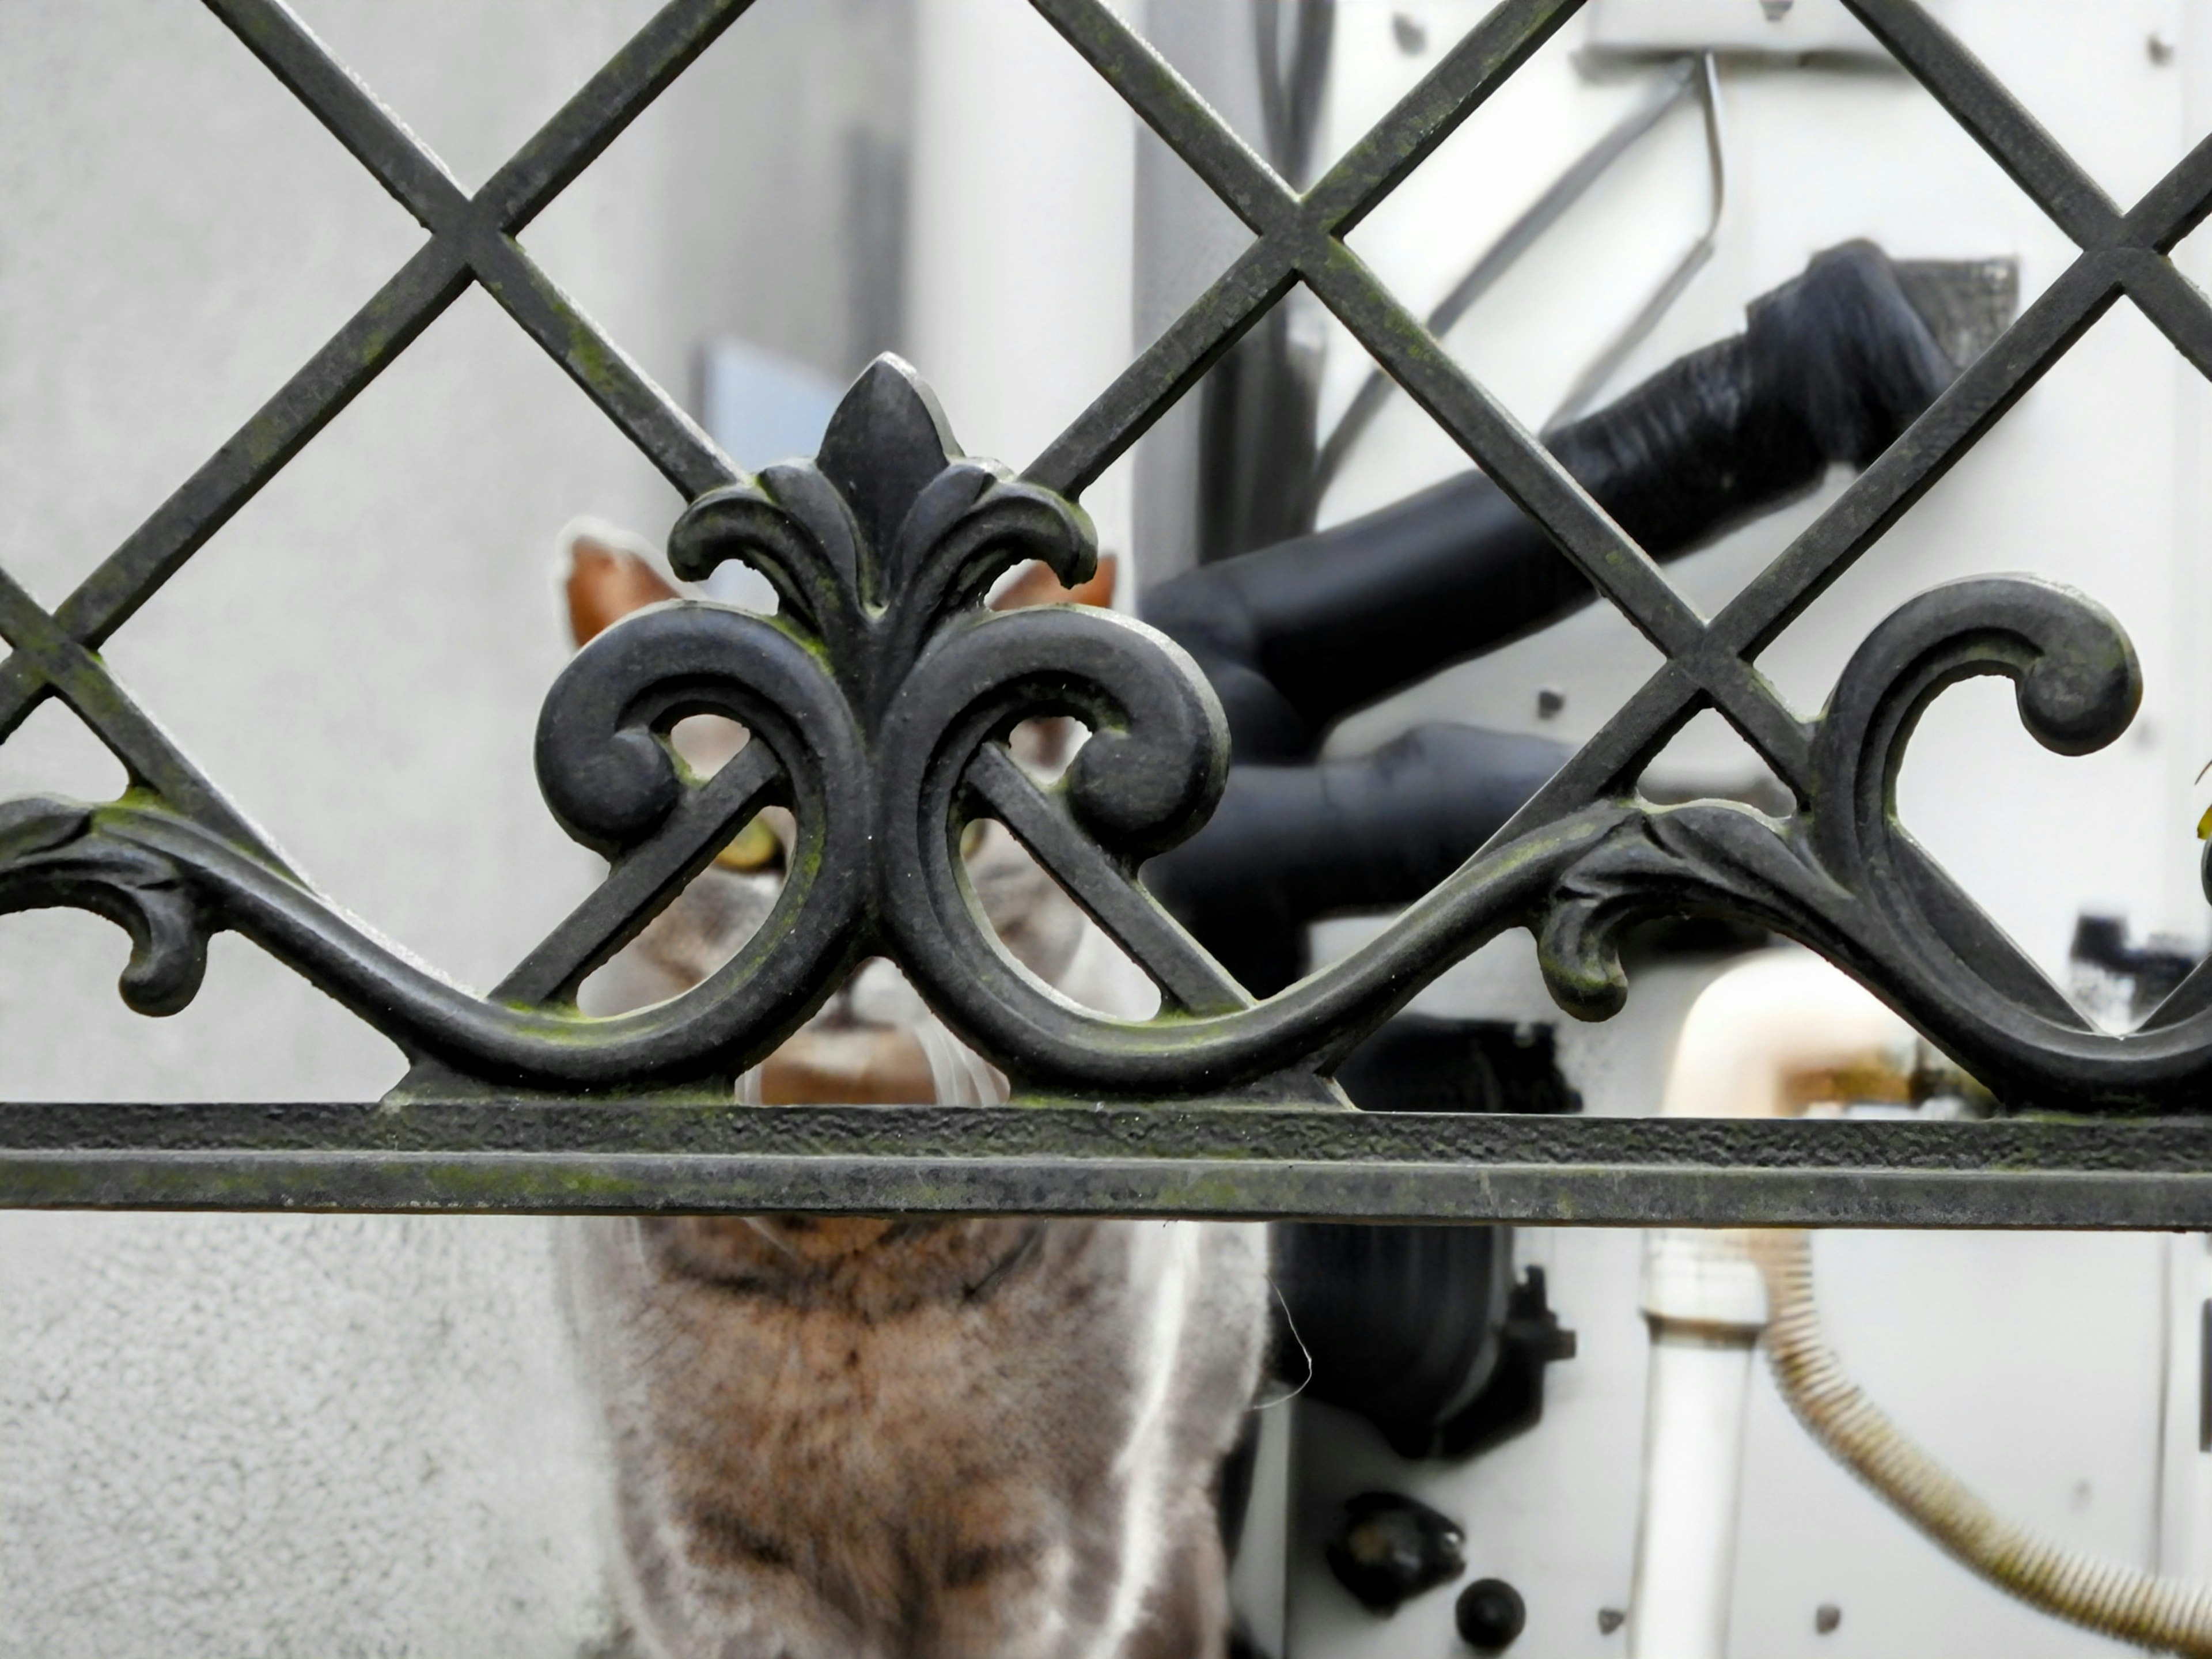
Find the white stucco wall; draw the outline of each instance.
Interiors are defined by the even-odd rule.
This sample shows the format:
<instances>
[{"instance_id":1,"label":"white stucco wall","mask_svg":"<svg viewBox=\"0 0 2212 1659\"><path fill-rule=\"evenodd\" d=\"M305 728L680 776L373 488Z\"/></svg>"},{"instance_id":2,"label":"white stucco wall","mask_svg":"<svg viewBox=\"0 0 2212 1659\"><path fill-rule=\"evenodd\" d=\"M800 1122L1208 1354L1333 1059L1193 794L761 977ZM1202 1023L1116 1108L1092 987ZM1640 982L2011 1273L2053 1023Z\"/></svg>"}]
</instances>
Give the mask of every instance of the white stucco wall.
<instances>
[{"instance_id":1,"label":"white stucco wall","mask_svg":"<svg viewBox=\"0 0 2212 1659\"><path fill-rule=\"evenodd\" d=\"M0 1654L50 1656L512 1655L558 1656L621 1653L608 1569L611 1527L597 1428L561 1340L548 1224L527 1218L27 1217L0 1227Z\"/></svg>"}]
</instances>

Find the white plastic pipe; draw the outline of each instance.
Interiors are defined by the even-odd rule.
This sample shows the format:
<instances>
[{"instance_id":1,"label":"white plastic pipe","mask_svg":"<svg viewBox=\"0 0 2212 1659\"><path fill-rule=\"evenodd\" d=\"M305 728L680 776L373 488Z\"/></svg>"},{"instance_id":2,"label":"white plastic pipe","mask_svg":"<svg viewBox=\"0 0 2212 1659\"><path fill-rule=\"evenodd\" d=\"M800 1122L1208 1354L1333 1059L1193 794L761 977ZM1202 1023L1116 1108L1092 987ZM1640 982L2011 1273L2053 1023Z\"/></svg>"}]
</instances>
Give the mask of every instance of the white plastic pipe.
<instances>
[{"instance_id":1,"label":"white plastic pipe","mask_svg":"<svg viewBox=\"0 0 2212 1659\"><path fill-rule=\"evenodd\" d=\"M1627 1646L1631 1659L1720 1659L1725 1650L1733 1576L1744 1429L1753 1355L1766 1314L1763 1281L1741 1232L1654 1230L1646 1234L1643 1304L1650 1331L1644 1464Z\"/></svg>"},{"instance_id":2,"label":"white plastic pipe","mask_svg":"<svg viewBox=\"0 0 2212 1659\"><path fill-rule=\"evenodd\" d=\"M915 8L915 95L907 277L908 355L939 398L957 437L969 452L1021 470L1126 368L1141 342L1132 342L1136 129L1131 110L1035 9L1017 0L929 0ZM1127 469L1121 468L1083 494L1105 551L1129 551L1131 511ZM1140 0L1109 0L1115 11L1142 23Z\"/></svg>"},{"instance_id":3,"label":"white plastic pipe","mask_svg":"<svg viewBox=\"0 0 2212 1659\"><path fill-rule=\"evenodd\" d=\"M1755 1341L1655 1326L1650 1358L1642 1502L1632 1585L1628 1641L1630 1659L1719 1659L1725 1650L1732 1586L1745 1414Z\"/></svg>"},{"instance_id":4,"label":"white plastic pipe","mask_svg":"<svg viewBox=\"0 0 2212 1659\"><path fill-rule=\"evenodd\" d=\"M1627 1638L1628 1659L1724 1659L1732 1593L1746 1418L1753 1351L1768 1319L1765 1283L1744 1231L1663 1229L1646 1231L1642 1304L1651 1334L1643 1469ZM1760 1117L1784 1115L1831 1093L1823 1079L1850 1079L1856 1091L1911 1074L1915 1044L1911 1029L1846 976L1810 954L1788 950L1755 956L1723 975L1698 998L1684 1024L1662 1103L1662 1115Z\"/></svg>"}]
</instances>

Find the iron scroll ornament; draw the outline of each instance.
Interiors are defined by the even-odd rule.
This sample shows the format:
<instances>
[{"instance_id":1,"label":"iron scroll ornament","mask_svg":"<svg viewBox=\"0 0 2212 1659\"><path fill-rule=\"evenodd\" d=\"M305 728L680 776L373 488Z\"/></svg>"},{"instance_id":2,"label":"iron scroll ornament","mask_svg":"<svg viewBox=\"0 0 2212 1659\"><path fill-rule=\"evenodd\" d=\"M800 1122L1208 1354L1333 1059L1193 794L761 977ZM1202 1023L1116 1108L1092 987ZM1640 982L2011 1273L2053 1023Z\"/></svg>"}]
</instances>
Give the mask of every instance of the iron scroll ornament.
<instances>
[{"instance_id":1,"label":"iron scroll ornament","mask_svg":"<svg viewBox=\"0 0 2212 1659\"><path fill-rule=\"evenodd\" d=\"M465 992L380 942L289 872L138 786L105 806L34 798L0 805L0 911L68 904L107 916L132 939L121 993L141 1012L173 1012L197 992L214 931L245 933L370 1023L455 1091L718 1092L800 1024L866 956L892 957L935 1009L1036 1101L1342 1103L1328 1074L1361 1039L1449 965L1510 927L1534 929L1551 993L1571 1014L1603 1018L1626 997L1618 941L1635 921L1703 910L1745 916L1803 940L1862 979L2010 1105L2133 1112L2187 1109L2212 1073L2212 979L2200 969L2132 1036L2094 1030L1896 822L1894 783L1916 720L1946 686L1975 674L2012 678L2028 732L2059 753L2089 753L2122 733L2141 699L2140 670L2118 623L2081 595L2022 576L1941 586L1901 606L1853 656L1814 732L1809 797L1781 821L1721 801L1655 808L1623 777L1612 797L1480 851L1364 948L1257 1004L1142 890L1141 863L1200 828L1223 787L1229 740L1213 692L1179 647L1131 618L1065 606L994 614L981 601L1000 573L1035 557L1071 584L1091 574L1097 553L1088 520L1071 501L961 454L933 397L906 365L887 356L866 371L840 404L817 456L698 496L671 534L670 561L688 579L740 559L775 586L776 615L686 599L642 611L594 640L555 682L542 709L535 759L545 799L568 833L610 857L609 880L488 997ZM581 1015L575 990L764 805L781 804L798 825L785 888L766 922L724 968L678 999L618 1018ZM961 833L979 817L1002 821L1161 988L1162 1011L1148 1022L1116 1021L1076 1006L1028 973L1000 946L963 875ZM1094 734L1056 782L1030 778L1006 746L1020 720L1072 714ZM666 738L678 720L705 712L740 720L753 740L711 779L690 775Z\"/></svg>"}]
</instances>

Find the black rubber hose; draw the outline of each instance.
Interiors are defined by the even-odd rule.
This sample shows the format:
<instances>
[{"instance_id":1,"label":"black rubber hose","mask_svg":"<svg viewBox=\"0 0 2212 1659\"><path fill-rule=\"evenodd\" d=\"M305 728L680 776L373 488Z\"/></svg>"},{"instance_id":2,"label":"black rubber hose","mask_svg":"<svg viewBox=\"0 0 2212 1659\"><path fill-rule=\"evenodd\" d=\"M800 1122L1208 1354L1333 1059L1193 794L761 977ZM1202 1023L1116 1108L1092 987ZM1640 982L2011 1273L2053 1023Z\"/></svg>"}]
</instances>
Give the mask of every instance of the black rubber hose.
<instances>
[{"instance_id":1,"label":"black rubber hose","mask_svg":"<svg viewBox=\"0 0 2212 1659\"><path fill-rule=\"evenodd\" d=\"M1190 650L1224 699L1238 763L1307 761L1336 720L1453 662L1497 647L1590 601L1594 590L1538 527L1486 477L1469 471L1361 519L1183 574L1147 592L1141 614ZM1752 303L1746 331L1680 358L1607 408L1556 430L1546 441L1570 472L1654 557L1674 557L1814 486L1831 463L1864 466L1929 404L1957 373L1879 247L1857 240L1817 255L1805 273Z\"/></svg>"},{"instance_id":2,"label":"black rubber hose","mask_svg":"<svg viewBox=\"0 0 2212 1659\"><path fill-rule=\"evenodd\" d=\"M1418 726L1366 757L1303 766L1233 766L1221 800L1204 832L1146 869L1146 884L1254 994L1273 994L1303 972L1306 924L1318 915L1393 908L1430 890L1480 847L1565 761L1567 750L1548 740L1460 726Z\"/></svg>"}]
</instances>

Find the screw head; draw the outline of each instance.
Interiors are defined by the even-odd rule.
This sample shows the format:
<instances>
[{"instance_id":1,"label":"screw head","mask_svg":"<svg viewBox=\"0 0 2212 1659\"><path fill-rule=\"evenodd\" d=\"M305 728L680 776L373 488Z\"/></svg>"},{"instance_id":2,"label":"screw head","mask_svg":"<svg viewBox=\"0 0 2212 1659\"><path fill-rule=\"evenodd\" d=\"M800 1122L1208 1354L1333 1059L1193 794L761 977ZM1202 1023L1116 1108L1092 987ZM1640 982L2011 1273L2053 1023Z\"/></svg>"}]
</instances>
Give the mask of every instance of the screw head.
<instances>
[{"instance_id":1,"label":"screw head","mask_svg":"<svg viewBox=\"0 0 2212 1659\"><path fill-rule=\"evenodd\" d=\"M1482 1578L1470 1584L1460 1594L1455 1607L1455 1623L1462 1638L1480 1653L1497 1653L1509 1647L1522 1633L1526 1625L1526 1607L1522 1597L1509 1583L1497 1578Z\"/></svg>"}]
</instances>

